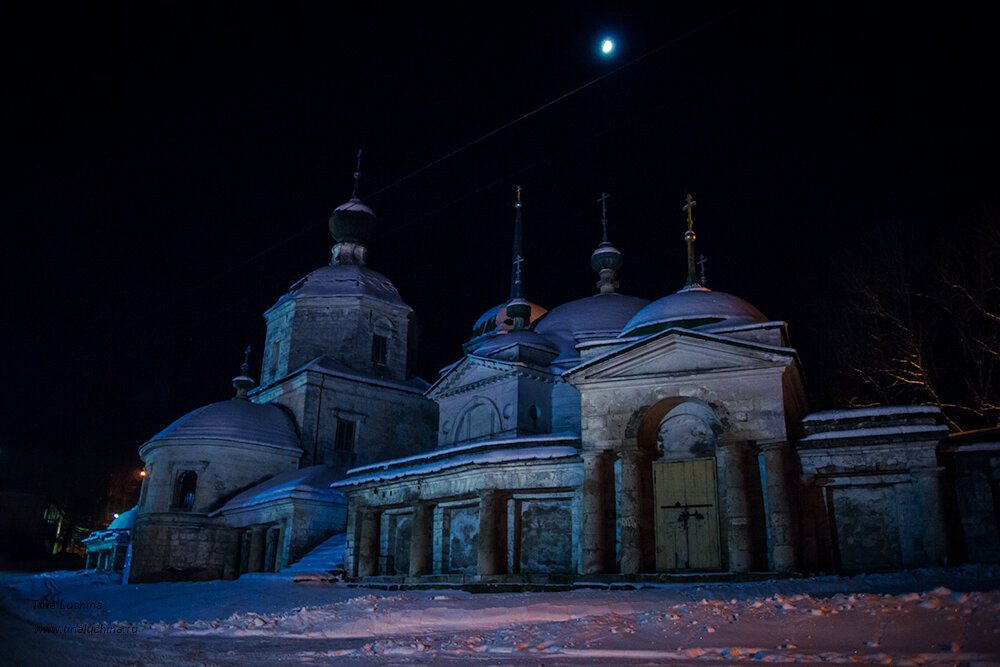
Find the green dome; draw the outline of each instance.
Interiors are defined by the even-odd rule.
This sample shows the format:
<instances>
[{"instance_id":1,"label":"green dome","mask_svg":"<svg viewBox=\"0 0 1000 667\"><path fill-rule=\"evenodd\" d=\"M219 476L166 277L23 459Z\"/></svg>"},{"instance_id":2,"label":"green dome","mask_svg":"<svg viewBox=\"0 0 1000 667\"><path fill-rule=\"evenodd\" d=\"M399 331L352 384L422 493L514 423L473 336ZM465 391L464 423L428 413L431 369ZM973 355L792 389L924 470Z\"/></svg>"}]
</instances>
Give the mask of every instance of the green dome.
<instances>
[{"instance_id":1,"label":"green dome","mask_svg":"<svg viewBox=\"0 0 1000 667\"><path fill-rule=\"evenodd\" d=\"M338 243L347 242L367 246L373 238L376 224L376 217L372 210L368 207L357 197L352 197L349 201L336 208L330 217L329 226L331 234Z\"/></svg>"}]
</instances>

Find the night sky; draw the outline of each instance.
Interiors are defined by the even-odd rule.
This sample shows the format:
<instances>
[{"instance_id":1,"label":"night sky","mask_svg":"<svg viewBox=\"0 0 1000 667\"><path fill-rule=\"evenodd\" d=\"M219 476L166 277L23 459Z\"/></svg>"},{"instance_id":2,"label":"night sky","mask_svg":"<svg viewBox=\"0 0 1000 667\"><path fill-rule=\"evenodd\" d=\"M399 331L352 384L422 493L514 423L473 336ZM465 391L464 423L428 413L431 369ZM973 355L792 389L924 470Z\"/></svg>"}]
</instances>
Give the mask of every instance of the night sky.
<instances>
[{"instance_id":1,"label":"night sky","mask_svg":"<svg viewBox=\"0 0 1000 667\"><path fill-rule=\"evenodd\" d=\"M379 216L380 232L368 262L391 279L423 325L419 369L425 380L456 359L476 317L508 296L515 185L523 186L527 297L548 308L596 292L588 257L600 240L600 193L607 190L610 238L625 256L620 292L654 299L681 288L685 276L682 204L689 191L696 197L697 251L708 256L708 286L746 298L772 319L786 320L800 352L815 408L832 407L817 380L827 376L823 313L842 308L837 263L855 252L860 229L892 222L923 243L972 231L974 221L997 220L997 51L990 3L951 3L924 10L907 3L786 3L762 1L746 3L361 3L15 3L2 10L5 187L3 348L6 356L0 439L0 484L46 491L83 512L105 492L112 471L140 467L136 449L149 437L192 408L228 397L248 343L252 376L259 377L265 311L296 280L329 261L328 215L350 196L356 151L363 148L361 194ZM597 48L606 34L619 46L608 59Z\"/></svg>"}]
</instances>

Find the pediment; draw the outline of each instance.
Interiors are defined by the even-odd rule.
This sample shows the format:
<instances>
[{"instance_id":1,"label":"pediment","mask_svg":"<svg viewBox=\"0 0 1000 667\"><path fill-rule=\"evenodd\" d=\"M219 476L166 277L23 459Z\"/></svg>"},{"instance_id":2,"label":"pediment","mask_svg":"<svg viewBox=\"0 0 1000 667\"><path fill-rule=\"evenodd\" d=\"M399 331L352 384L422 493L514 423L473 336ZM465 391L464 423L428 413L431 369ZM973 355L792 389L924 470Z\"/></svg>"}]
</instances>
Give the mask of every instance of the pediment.
<instances>
[{"instance_id":1,"label":"pediment","mask_svg":"<svg viewBox=\"0 0 1000 667\"><path fill-rule=\"evenodd\" d=\"M467 356L446 372L425 394L429 398L433 399L467 390L469 388L497 381L510 376L516 371L515 367L507 363L488 360L476 357Z\"/></svg>"},{"instance_id":2,"label":"pediment","mask_svg":"<svg viewBox=\"0 0 1000 667\"><path fill-rule=\"evenodd\" d=\"M707 336L679 330L673 330L633 344L570 371L566 376L573 383L620 378L662 377L729 371L741 371L768 368L785 365L795 355L793 350L748 344L744 341L731 341L718 336Z\"/></svg>"}]
</instances>

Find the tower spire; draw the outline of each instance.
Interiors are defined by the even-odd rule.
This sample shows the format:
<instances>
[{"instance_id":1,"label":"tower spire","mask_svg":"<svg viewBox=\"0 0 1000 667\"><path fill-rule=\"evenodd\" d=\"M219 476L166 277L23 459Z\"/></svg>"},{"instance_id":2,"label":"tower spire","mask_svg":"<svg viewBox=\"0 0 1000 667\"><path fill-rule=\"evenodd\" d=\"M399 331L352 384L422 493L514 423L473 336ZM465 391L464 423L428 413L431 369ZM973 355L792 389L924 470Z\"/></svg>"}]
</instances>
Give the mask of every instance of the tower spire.
<instances>
[{"instance_id":1,"label":"tower spire","mask_svg":"<svg viewBox=\"0 0 1000 667\"><path fill-rule=\"evenodd\" d=\"M362 149L359 149L357 155L356 169L353 175L354 181L352 199L359 199L359 183L361 175L360 167L361 165L361 161Z\"/></svg>"},{"instance_id":2,"label":"tower spire","mask_svg":"<svg viewBox=\"0 0 1000 667\"><path fill-rule=\"evenodd\" d=\"M685 287L696 287L700 286L697 275L694 248L694 243L696 236L693 230L693 209L696 204L691 194L687 194L686 203L681 209L687 213L687 219L688 227L684 237L687 247L687 275Z\"/></svg>"},{"instance_id":3,"label":"tower spire","mask_svg":"<svg viewBox=\"0 0 1000 667\"><path fill-rule=\"evenodd\" d=\"M517 198L515 204L515 225L513 259L510 298L506 307L507 318L511 319L515 329L524 328L530 322L531 306L524 298L523 271L522 226L522 213L521 186L516 187Z\"/></svg>"},{"instance_id":4,"label":"tower spire","mask_svg":"<svg viewBox=\"0 0 1000 667\"><path fill-rule=\"evenodd\" d=\"M607 210L606 201L611 196L603 192L597 200L601 205L602 213L602 241L591 257L591 266L599 275L599 279L596 285L599 289L601 294L613 294L618 286L617 271L622 262L621 253L608 241L607 220Z\"/></svg>"},{"instance_id":5,"label":"tower spire","mask_svg":"<svg viewBox=\"0 0 1000 667\"><path fill-rule=\"evenodd\" d=\"M363 203L359 197L360 168L362 152L359 148L357 155L356 169L353 175L353 191L351 199L336 208L330 218L329 229L335 241L332 251L331 265L352 265L365 266L367 262L367 245L374 236L376 221L373 211Z\"/></svg>"}]
</instances>

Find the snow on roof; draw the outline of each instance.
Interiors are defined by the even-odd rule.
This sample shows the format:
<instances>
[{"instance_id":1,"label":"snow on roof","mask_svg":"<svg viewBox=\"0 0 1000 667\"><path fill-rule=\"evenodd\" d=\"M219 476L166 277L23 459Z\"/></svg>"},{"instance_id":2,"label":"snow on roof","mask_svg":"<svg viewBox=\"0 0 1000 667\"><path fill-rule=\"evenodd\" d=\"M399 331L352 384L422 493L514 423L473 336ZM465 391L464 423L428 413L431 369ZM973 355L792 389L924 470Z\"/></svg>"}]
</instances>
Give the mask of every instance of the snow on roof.
<instances>
[{"instance_id":1,"label":"snow on roof","mask_svg":"<svg viewBox=\"0 0 1000 667\"><path fill-rule=\"evenodd\" d=\"M945 425L927 425L899 426L892 426L831 431L813 434L802 438L799 442L806 442L837 439L860 438L871 438L922 433L923 434L938 433L945 434L950 429Z\"/></svg>"},{"instance_id":2,"label":"snow on roof","mask_svg":"<svg viewBox=\"0 0 1000 667\"><path fill-rule=\"evenodd\" d=\"M230 511L248 508L272 501L289 498L321 501L346 504L347 500L343 494L330 488L331 483L339 477L331 468L321 464L279 474L235 496L220 508L209 515L213 516Z\"/></svg>"},{"instance_id":3,"label":"snow on roof","mask_svg":"<svg viewBox=\"0 0 1000 667\"><path fill-rule=\"evenodd\" d=\"M138 504L127 511L118 515L109 525L107 530L129 530L134 528L135 519L137 514Z\"/></svg>"},{"instance_id":4,"label":"snow on roof","mask_svg":"<svg viewBox=\"0 0 1000 667\"><path fill-rule=\"evenodd\" d=\"M655 301L642 309L624 326L623 335L629 335L633 333L650 333L675 326L698 329L703 327L726 326L766 322L767 318L758 310L748 302L731 294L709 290L701 287L689 286Z\"/></svg>"},{"instance_id":5,"label":"snow on roof","mask_svg":"<svg viewBox=\"0 0 1000 667\"><path fill-rule=\"evenodd\" d=\"M497 464L518 461L552 459L573 457L579 454L578 448L571 446L550 445L537 447L497 449L439 460L413 466L377 472L367 475L353 476L332 484L331 486L338 487L352 486L375 481L385 481L415 475L427 474L467 465Z\"/></svg>"},{"instance_id":6,"label":"snow on roof","mask_svg":"<svg viewBox=\"0 0 1000 667\"><path fill-rule=\"evenodd\" d=\"M518 436L473 442L396 459L392 459L354 468L347 471L348 475L377 469L382 470L417 462L425 462L450 456L495 448L506 445L535 445L543 443L570 442L575 442L579 440L578 436L569 432L561 432L552 434Z\"/></svg>"},{"instance_id":7,"label":"snow on roof","mask_svg":"<svg viewBox=\"0 0 1000 667\"><path fill-rule=\"evenodd\" d=\"M245 444L255 444L290 450L301 451L295 425L290 416L281 408L272 404L259 404L240 398L234 398L200 407L179 418L151 438L144 446L157 441L186 440L211 441L227 441Z\"/></svg>"},{"instance_id":8,"label":"snow on roof","mask_svg":"<svg viewBox=\"0 0 1000 667\"><path fill-rule=\"evenodd\" d=\"M421 394L431 385L421 378L413 378L404 382L398 382L375 377L353 369L339 362L332 357L325 355L314 359L295 371L308 370L316 370L329 375L410 392Z\"/></svg>"},{"instance_id":9,"label":"snow on roof","mask_svg":"<svg viewBox=\"0 0 1000 667\"><path fill-rule=\"evenodd\" d=\"M879 406L863 408L834 410L815 412L803 418L802 422L838 420L862 418L900 414L940 414L940 408L932 405L917 405L915 406Z\"/></svg>"}]
</instances>

